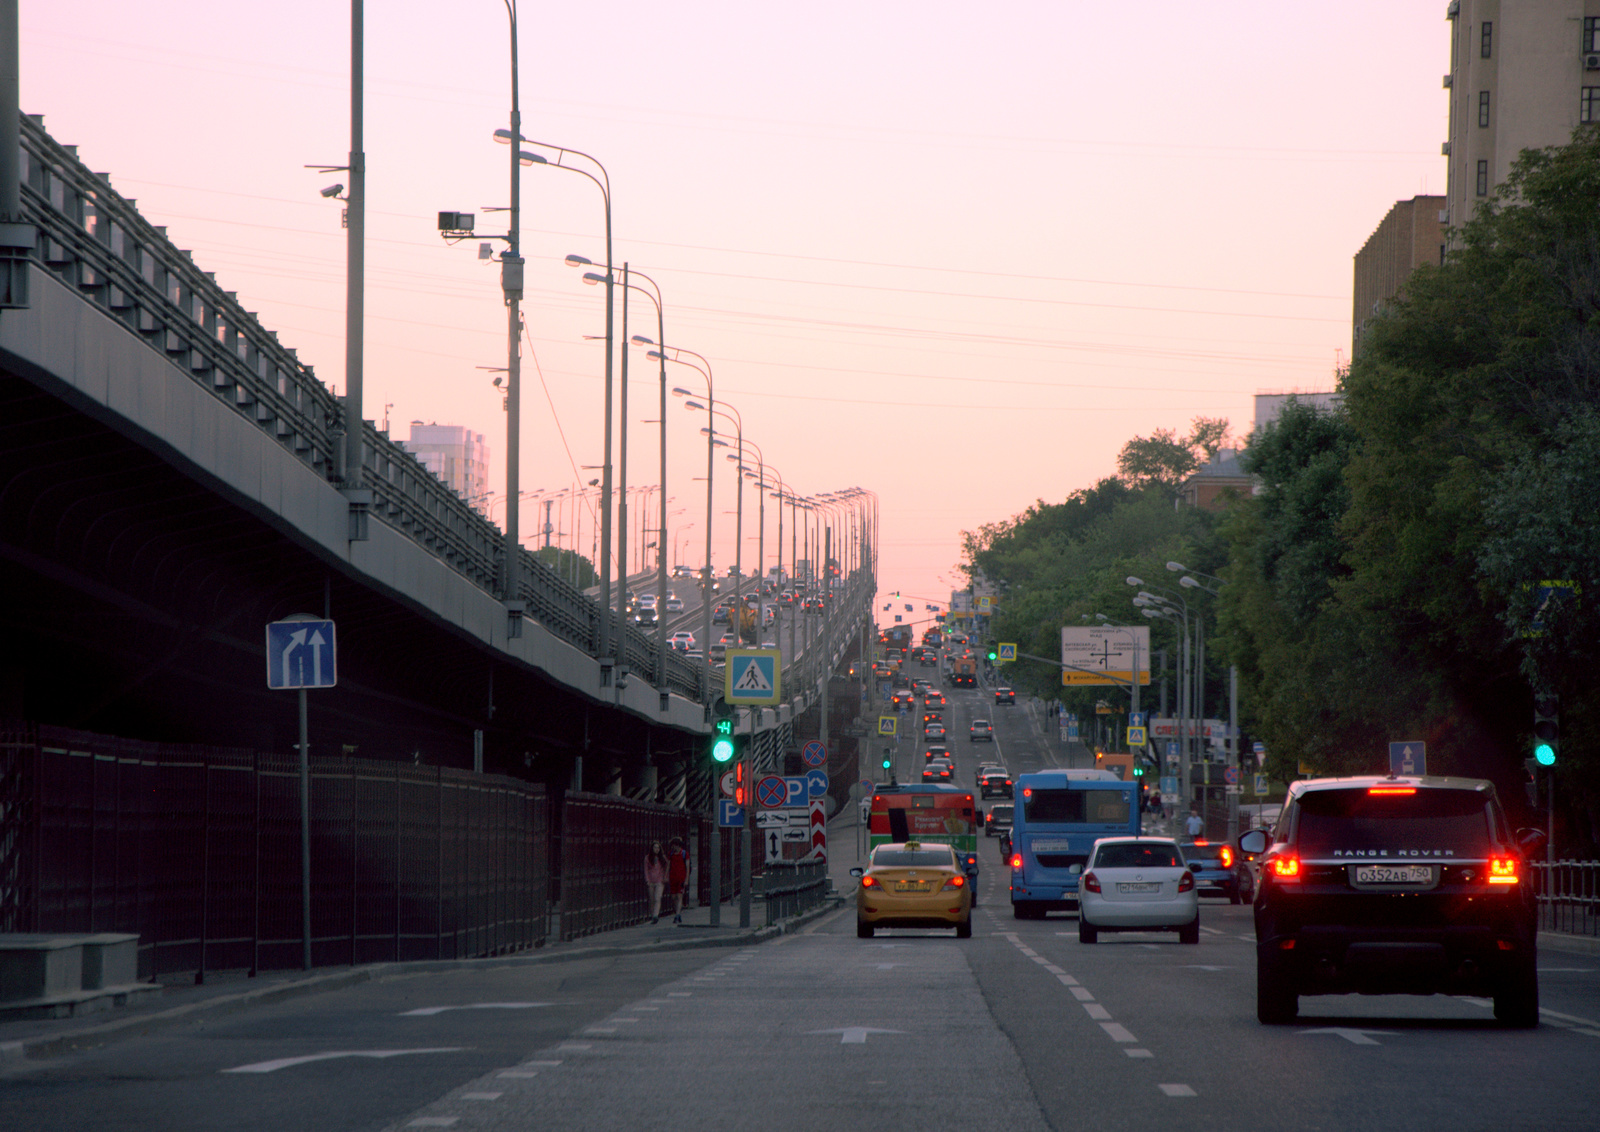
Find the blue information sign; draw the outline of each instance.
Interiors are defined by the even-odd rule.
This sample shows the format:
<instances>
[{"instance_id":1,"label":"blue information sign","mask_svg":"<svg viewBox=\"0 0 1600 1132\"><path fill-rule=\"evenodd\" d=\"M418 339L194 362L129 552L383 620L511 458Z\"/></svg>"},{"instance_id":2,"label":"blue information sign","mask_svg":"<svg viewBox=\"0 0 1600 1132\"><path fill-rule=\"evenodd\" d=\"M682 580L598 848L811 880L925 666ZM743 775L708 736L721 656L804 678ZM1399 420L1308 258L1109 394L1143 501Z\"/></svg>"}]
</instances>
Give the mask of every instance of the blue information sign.
<instances>
[{"instance_id":1,"label":"blue information sign","mask_svg":"<svg viewBox=\"0 0 1600 1132\"><path fill-rule=\"evenodd\" d=\"M816 798L827 793L829 782L829 778L825 770L817 768L808 771L804 777L808 788L808 798Z\"/></svg>"},{"instance_id":2,"label":"blue information sign","mask_svg":"<svg viewBox=\"0 0 1600 1132\"><path fill-rule=\"evenodd\" d=\"M1390 742L1389 748L1390 773L1397 776L1401 775L1412 776L1426 775L1425 742L1421 741Z\"/></svg>"},{"instance_id":3,"label":"blue information sign","mask_svg":"<svg viewBox=\"0 0 1600 1132\"><path fill-rule=\"evenodd\" d=\"M274 689L324 688L336 686L336 650L334 621L329 620L288 620L266 624L267 687Z\"/></svg>"},{"instance_id":4,"label":"blue information sign","mask_svg":"<svg viewBox=\"0 0 1600 1132\"><path fill-rule=\"evenodd\" d=\"M718 826L723 827L743 827L745 823L744 809L737 802L727 799L718 799Z\"/></svg>"}]
</instances>

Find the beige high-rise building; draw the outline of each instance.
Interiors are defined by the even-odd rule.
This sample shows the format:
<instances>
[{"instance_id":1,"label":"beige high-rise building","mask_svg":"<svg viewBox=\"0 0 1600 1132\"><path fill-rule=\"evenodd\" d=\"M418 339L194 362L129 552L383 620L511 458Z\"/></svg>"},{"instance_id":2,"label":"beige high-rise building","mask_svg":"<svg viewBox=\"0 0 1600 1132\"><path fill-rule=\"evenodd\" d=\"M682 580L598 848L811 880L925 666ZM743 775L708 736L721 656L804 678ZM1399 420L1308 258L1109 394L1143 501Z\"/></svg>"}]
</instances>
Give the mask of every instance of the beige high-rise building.
<instances>
[{"instance_id":1,"label":"beige high-rise building","mask_svg":"<svg viewBox=\"0 0 1600 1132\"><path fill-rule=\"evenodd\" d=\"M1422 264L1442 262L1445 246L1444 227L1439 220L1448 198L1437 196L1418 196L1406 201L1399 201L1392 207L1354 258L1352 357L1361 349L1363 333L1367 323L1378 316L1386 303L1400 291L1413 270Z\"/></svg>"},{"instance_id":2,"label":"beige high-rise building","mask_svg":"<svg viewBox=\"0 0 1600 1132\"><path fill-rule=\"evenodd\" d=\"M403 446L417 457L420 463L474 506L482 508L488 493L489 450L484 435L461 426L435 424L412 420L409 439L402 442Z\"/></svg>"},{"instance_id":3,"label":"beige high-rise building","mask_svg":"<svg viewBox=\"0 0 1600 1132\"><path fill-rule=\"evenodd\" d=\"M1446 224L1457 227L1471 219L1478 205L1503 181L1521 150L1567 143L1577 125L1600 121L1600 0L1449 0L1446 17L1451 21L1450 71L1444 80L1449 92L1449 139L1445 147L1448 170Z\"/></svg>"}]
</instances>

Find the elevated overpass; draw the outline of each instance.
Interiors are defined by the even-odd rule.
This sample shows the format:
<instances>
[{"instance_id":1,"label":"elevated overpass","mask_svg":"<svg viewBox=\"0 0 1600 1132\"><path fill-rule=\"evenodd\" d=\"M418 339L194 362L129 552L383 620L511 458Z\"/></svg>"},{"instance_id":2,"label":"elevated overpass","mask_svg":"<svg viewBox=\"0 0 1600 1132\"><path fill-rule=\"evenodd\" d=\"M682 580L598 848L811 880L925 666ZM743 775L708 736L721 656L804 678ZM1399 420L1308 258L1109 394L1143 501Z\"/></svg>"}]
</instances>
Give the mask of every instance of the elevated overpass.
<instances>
[{"instance_id":1,"label":"elevated overpass","mask_svg":"<svg viewBox=\"0 0 1600 1132\"><path fill-rule=\"evenodd\" d=\"M295 612L329 616L339 624L340 686L311 695L311 751L462 767L481 749L484 769L585 789L704 802L700 751L709 716L699 668L630 627L600 656L601 605L525 551L516 594L503 591L502 533L370 422L347 421L339 398L205 270L31 117L22 119L22 203L38 239L23 267L27 304L0 311L0 617L8 642L0 654L0 716L142 738L290 751L296 738L293 699L263 686L263 625ZM845 548L843 588L796 657L786 655L786 703L748 718L761 762L774 764L830 674L869 623L874 581L873 517L864 508L835 519L833 545ZM364 467L339 466L345 428L365 429Z\"/></svg>"}]
</instances>

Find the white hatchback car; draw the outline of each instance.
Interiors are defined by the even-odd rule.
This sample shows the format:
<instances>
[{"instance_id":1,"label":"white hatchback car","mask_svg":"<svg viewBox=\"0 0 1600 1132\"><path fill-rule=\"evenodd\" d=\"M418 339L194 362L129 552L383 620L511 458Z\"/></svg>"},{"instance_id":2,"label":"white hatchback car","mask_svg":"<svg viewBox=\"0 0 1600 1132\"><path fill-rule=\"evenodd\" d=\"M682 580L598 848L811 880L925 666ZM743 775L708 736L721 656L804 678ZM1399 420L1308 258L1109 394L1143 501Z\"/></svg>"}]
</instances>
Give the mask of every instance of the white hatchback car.
<instances>
[{"instance_id":1,"label":"white hatchback car","mask_svg":"<svg viewBox=\"0 0 1600 1132\"><path fill-rule=\"evenodd\" d=\"M1178 931L1180 944L1197 944L1199 939L1198 897L1194 878L1175 839L1155 837L1115 837L1095 841L1079 883L1079 942L1094 944L1100 931Z\"/></svg>"}]
</instances>

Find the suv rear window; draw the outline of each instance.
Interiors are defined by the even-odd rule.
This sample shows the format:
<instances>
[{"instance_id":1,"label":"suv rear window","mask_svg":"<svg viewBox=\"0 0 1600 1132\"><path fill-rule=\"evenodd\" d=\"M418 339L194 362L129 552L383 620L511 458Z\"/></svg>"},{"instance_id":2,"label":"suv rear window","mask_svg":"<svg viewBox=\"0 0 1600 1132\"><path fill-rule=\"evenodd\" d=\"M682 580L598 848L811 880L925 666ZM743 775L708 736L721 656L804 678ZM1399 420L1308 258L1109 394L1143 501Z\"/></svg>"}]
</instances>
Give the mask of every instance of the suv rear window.
<instances>
[{"instance_id":1,"label":"suv rear window","mask_svg":"<svg viewBox=\"0 0 1600 1132\"><path fill-rule=\"evenodd\" d=\"M1097 790L1055 790L1034 788L1023 804L1026 821L1031 824L1071 823L1126 824L1129 819L1128 795L1121 791Z\"/></svg>"},{"instance_id":2,"label":"suv rear window","mask_svg":"<svg viewBox=\"0 0 1600 1132\"><path fill-rule=\"evenodd\" d=\"M1420 788L1415 794L1373 795L1361 789L1309 791L1300 798L1295 837L1301 856L1486 856L1491 846L1490 808L1483 792Z\"/></svg>"}]
</instances>

